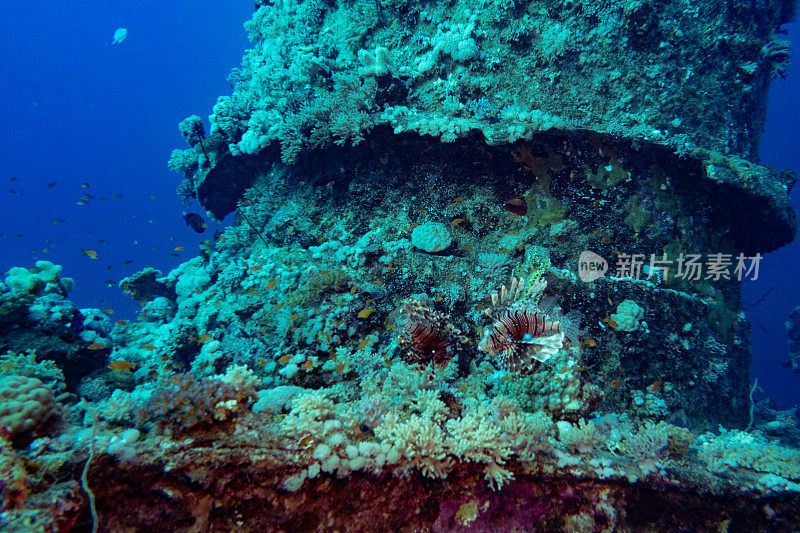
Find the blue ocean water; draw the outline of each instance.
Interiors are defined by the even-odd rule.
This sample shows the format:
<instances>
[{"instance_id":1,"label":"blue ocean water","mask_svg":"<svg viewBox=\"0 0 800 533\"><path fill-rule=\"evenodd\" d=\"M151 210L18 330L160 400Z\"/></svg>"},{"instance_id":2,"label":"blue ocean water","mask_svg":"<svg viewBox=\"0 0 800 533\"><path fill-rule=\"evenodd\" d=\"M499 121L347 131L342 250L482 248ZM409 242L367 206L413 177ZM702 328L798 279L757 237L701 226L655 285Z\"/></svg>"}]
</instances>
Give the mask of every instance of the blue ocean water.
<instances>
[{"instance_id":1,"label":"blue ocean water","mask_svg":"<svg viewBox=\"0 0 800 533\"><path fill-rule=\"evenodd\" d=\"M176 124L191 113L206 117L218 96L232 92L225 78L249 45L241 24L252 14L253 2L157 2L150 0L134 5L87 1L79 6L62 2L42 2L32 9L30 4L16 1L5 3L0 45L4 51L0 59L2 109L0 203L4 215L0 221L0 271L45 259L64 266L64 273L77 281L69 297L80 306L113 309L115 318L131 319L139 305L110 284L149 265L166 272L195 254L198 245L218 227L213 222L203 236L190 231L180 216L183 211L203 212L197 205L186 207L174 192L180 177L167 169L166 162L172 149L185 146ZM744 285L745 300L753 303L769 292L762 303L745 309L753 324L753 377L782 408L799 403L800 377L779 366L788 353L784 321L800 300L796 274L800 252L797 243L766 256L758 280ZM767 126L761 145L762 162L775 167L800 169L800 143L797 120L800 103L800 69L794 68L785 79L776 79L771 90ZM800 57L797 44L800 27L795 23L787 25L795 57ZM127 28L127 37L120 44L110 44L116 28ZM800 208L800 194L796 188L792 196L796 208ZM82 250L96 251L97 259L93 259Z\"/></svg>"},{"instance_id":2,"label":"blue ocean water","mask_svg":"<svg viewBox=\"0 0 800 533\"><path fill-rule=\"evenodd\" d=\"M5 2L0 44L5 52L0 60L2 109L2 160L0 205L5 216L0 224L1 270L45 259L64 266L64 274L77 280L70 298L82 307L112 308L118 317L131 319L139 305L115 287L107 287L106 280L118 280L149 264L166 272L196 253L198 244L213 233L214 225L202 236L187 227L180 214L185 210L203 211L196 205L187 208L174 192L181 178L166 167L171 150L185 145L176 125L186 116L195 113L207 116L218 95L231 93L226 78L249 44L242 25L252 12L252 2L223 3L206 0L199 2L83 3L43 2L33 10L28 2ZM110 44L117 27L127 28L127 36L121 44ZM80 250L95 250L99 259L93 260ZM78 205L84 195L93 196Z\"/></svg>"},{"instance_id":3,"label":"blue ocean water","mask_svg":"<svg viewBox=\"0 0 800 533\"><path fill-rule=\"evenodd\" d=\"M763 263L759 279L743 284L743 298L745 302L755 303L768 293L762 304L744 308L753 325L751 374L770 396L784 409L800 404L800 375L780 366L786 360L787 344L785 322L792 310L800 304L800 285L797 280L800 275L800 247L796 239L792 244L767 255ZM760 155L763 163L776 168L800 169L800 70L797 66L790 71L785 79L775 79L770 90L766 128L760 146ZM788 37L792 42L792 58L800 58L800 23L794 22L787 25ZM800 189L795 187L791 195L793 205L796 210L800 209Z\"/></svg>"}]
</instances>

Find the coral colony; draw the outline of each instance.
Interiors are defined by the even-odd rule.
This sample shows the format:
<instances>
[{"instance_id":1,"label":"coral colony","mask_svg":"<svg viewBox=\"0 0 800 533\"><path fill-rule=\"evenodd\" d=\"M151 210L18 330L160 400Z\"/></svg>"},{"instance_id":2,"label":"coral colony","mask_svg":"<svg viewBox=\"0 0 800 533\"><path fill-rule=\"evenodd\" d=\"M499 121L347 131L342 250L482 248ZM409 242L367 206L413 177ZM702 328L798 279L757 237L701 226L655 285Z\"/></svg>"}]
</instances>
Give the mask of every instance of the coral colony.
<instances>
[{"instance_id":1,"label":"coral colony","mask_svg":"<svg viewBox=\"0 0 800 533\"><path fill-rule=\"evenodd\" d=\"M785 72L789 48L778 32L792 14L794 1L721 2L455 0L445 3L398 0L260 0L246 28L253 45L229 77L234 90L214 105L208 133L198 115L180 123L189 148L174 150L168 165L183 176L178 194L199 201L209 214L183 213L190 231L204 231L206 218L236 213L236 220L195 257L166 274L149 267L118 283L142 307L136 321L115 320L98 309L79 309L67 298L74 283L49 261L11 269L0 286L0 489L3 531L445 531L714 531L797 530L800 526L800 434L797 412L772 410L749 378L749 322L740 307L740 281L754 277L762 256L794 239L797 218L788 201L795 174L755 163L770 79ZM793 365L798 367L798 318L793 318ZM578 270L592 262L590 280Z\"/></svg>"}]
</instances>

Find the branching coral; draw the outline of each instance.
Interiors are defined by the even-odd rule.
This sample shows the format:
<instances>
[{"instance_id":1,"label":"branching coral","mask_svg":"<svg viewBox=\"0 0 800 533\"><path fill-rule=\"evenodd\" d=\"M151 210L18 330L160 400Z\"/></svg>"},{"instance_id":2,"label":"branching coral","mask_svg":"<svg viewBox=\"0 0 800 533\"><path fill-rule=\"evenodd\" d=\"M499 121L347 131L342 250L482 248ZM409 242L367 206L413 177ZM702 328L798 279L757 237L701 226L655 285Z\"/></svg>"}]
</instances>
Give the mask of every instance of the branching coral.
<instances>
[{"instance_id":1,"label":"branching coral","mask_svg":"<svg viewBox=\"0 0 800 533\"><path fill-rule=\"evenodd\" d=\"M718 474L738 469L747 469L772 474L800 482L800 451L769 443L762 435L733 430L723 432L717 436L709 434L701 436L698 440L698 457L706 464L709 471Z\"/></svg>"},{"instance_id":2,"label":"branching coral","mask_svg":"<svg viewBox=\"0 0 800 533\"><path fill-rule=\"evenodd\" d=\"M625 455L634 459L637 463L642 473L646 475L652 472L656 472L667 466L669 437L668 431L669 425L663 422L656 424L648 421L635 433L625 438L622 443L621 449Z\"/></svg>"},{"instance_id":3,"label":"branching coral","mask_svg":"<svg viewBox=\"0 0 800 533\"><path fill-rule=\"evenodd\" d=\"M485 465L484 475L488 483L495 489L501 487L507 481L513 478L513 473L501 467L512 454L512 450L509 443L502 430L489 416L488 407L482 406L467 411L461 418L448 420L446 426L449 433L449 451L463 461L472 462Z\"/></svg>"},{"instance_id":4,"label":"branching coral","mask_svg":"<svg viewBox=\"0 0 800 533\"><path fill-rule=\"evenodd\" d=\"M432 478L444 478L454 465L452 458L448 456L447 444L445 430L431 418L414 415L403 421L395 414L390 414L385 418L384 422L375 432L378 437L392 445L405 460L398 466L397 473L404 477L408 477L413 469L418 469L424 476Z\"/></svg>"},{"instance_id":5,"label":"branching coral","mask_svg":"<svg viewBox=\"0 0 800 533\"><path fill-rule=\"evenodd\" d=\"M558 422L559 436L559 440L566 446L569 451L578 453L587 454L603 444L604 439L593 422L587 422L583 419L580 419L578 425L573 425L565 421Z\"/></svg>"}]
</instances>

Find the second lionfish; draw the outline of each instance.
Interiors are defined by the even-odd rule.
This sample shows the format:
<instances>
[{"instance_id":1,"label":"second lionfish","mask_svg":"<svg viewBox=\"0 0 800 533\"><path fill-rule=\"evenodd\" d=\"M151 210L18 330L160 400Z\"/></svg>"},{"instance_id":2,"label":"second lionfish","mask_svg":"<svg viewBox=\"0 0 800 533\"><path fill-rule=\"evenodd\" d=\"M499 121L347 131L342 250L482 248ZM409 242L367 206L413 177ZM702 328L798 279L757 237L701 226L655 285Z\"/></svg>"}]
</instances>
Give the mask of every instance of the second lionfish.
<instances>
[{"instance_id":1,"label":"second lionfish","mask_svg":"<svg viewBox=\"0 0 800 533\"><path fill-rule=\"evenodd\" d=\"M556 354L563 346L565 339L577 345L581 315L577 310L563 314L554 299L546 299L536 305L531 297L515 300L522 298L523 288L514 277L510 293L503 286L500 298L494 294L492 299L498 312L495 322L488 328L479 344L479 349L488 354L498 357L500 365L510 372L528 374L537 370L540 364ZM538 294L545 288L543 283L528 293Z\"/></svg>"}]
</instances>

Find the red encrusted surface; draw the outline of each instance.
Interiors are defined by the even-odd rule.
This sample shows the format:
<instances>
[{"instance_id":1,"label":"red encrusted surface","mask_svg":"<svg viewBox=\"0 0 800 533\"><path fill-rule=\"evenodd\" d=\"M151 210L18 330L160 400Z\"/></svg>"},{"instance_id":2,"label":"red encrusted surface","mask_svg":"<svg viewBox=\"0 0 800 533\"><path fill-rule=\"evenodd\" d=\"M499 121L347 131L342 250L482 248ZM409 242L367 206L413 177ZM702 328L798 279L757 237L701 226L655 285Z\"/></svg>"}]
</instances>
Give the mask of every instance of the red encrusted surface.
<instances>
[{"instance_id":1,"label":"red encrusted surface","mask_svg":"<svg viewBox=\"0 0 800 533\"><path fill-rule=\"evenodd\" d=\"M800 526L800 496L766 496L697 481L668 482L661 479L636 483L524 473L512 465L516 479L499 491L490 491L480 474L463 465L445 480L430 480L416 476L406 480L387 475L380 477L356 474L341 480L326 476L306 481L298 492L290 493L278 488L285 478L297 471L285 466L284 459L263 449L229 449L193 448L178 451L148 463L118 463L105 455L93 464L89 481L97 499L101 531L549 531L631 531L654 530L714 531L726 524L730 531L797 530ZM88 512L84 511L75 530L90 528Z\"/></svg>"}]
</instances>

